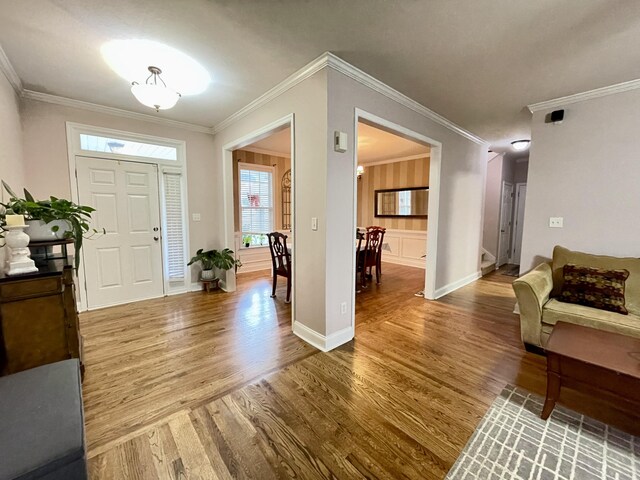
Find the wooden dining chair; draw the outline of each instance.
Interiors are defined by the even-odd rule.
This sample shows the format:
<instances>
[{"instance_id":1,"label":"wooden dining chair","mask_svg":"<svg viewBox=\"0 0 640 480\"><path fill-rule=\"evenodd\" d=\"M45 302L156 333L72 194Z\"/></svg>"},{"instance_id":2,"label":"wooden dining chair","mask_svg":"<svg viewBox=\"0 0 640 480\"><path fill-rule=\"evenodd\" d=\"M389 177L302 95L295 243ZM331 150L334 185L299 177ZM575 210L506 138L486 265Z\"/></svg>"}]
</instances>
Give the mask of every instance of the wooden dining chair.
<instances>
[{"instance_id":1,"label":"wooden dining chair","mask_svg":"<svg viewBox=\"0 0 640 480\"><path fill-rule=\"evenodd\" d=\"M366 228L366 243L364 255L364 268L368 270L368 274L369 278L372 278L372 268L375 267L376 271L376 283L380 284L381 268L381 255L384 236L386 228L378 226L370 226Z\"/></svg>"},{"instance_id":2,"label":"wooden dining chair","mask_svg":"<svg viewBox=\"0 0 640 480\"><path fill-rule=\"evenodd\" d=\"M366 278L364 264L364 254L363 243L365 240L365 234L358 229L356 229L356 281L357 286L357 278L358 272L360 275L360 284L362 288L366 288ZM361 290L357 290L358 292Z\"/></svg>"},{"instance_id":3,"label":"wooden dining chair","mask_svg":"<svg viewBox=\"0 0 640 480\"><path fill-rule=\"evenodd\" d=\"M276 298L277 277L280 276L287 278L287 284L286 303L290 303L291 288L292 268L291 255L288 250L286 240L287 236L278 232L272 232L267 234L272 262L273 274L271 298Z\"/></svg>"}]
</instances>

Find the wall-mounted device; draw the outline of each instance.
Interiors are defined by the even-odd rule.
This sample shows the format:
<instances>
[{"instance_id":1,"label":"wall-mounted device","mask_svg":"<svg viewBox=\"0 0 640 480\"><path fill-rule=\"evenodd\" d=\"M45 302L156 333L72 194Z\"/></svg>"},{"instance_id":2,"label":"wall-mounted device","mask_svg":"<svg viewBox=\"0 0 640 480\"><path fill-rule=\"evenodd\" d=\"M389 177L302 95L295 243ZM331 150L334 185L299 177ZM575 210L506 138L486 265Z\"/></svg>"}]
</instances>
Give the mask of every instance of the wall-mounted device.
<instances>
[{"instance_id":1,"label":"wall-mounted device","mask_svg":"<svg viewBox=\"0 0 640 480\"><path fill-rule=\"evenodd\" d=\"M336 131L334 133L334 149L336 152L343 153L347 151L347 133Z\"/></svg>"},{"instance_id":2,"label":"wall-mounted device","mask_svg":"<svg viewBox=\"0 0 640 480\"><path fill-rule=\"evenodd\" d=\"M553 111L549 114L548 121L547 123L552 123L557 125L562 123L564 118L564 114L565 112L562 108L561 110L557 110Z\"/></svg>"}]
</instances>

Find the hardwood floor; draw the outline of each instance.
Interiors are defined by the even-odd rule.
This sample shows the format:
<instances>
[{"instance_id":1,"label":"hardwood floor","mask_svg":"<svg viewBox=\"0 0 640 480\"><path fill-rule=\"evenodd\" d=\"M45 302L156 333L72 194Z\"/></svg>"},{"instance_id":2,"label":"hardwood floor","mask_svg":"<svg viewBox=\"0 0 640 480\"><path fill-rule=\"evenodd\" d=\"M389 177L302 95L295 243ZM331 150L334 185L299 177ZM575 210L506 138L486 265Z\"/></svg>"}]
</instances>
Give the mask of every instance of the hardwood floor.
<instances>
[{"instance_id":1,"label":"hardwood floor","mask_svg":"<svg viewBox=\"0 0 640 480\"><path fill-rule=\"evenodd\" d=\"M284 285L279 286L279 299L270 299L269 279L257 276L242 277L237 294L191 294L88 313L81 318L86 344L87 372L84 388L91 479L154 478L400 478L443 479L490 404L508 382L542 395L545 387L545 358L525 352L520 343L518 317L511 313L515 302L510 284L514 278L494 273L433 303L414 296L424 283L423 270L384 264L383 284L373 285L357 296L356 340L329 353L320 353L290 333L289 307L283 303ZM569 393L566 400L605 420L630 421L612 408Z\"/></svg>"}]
</instances>

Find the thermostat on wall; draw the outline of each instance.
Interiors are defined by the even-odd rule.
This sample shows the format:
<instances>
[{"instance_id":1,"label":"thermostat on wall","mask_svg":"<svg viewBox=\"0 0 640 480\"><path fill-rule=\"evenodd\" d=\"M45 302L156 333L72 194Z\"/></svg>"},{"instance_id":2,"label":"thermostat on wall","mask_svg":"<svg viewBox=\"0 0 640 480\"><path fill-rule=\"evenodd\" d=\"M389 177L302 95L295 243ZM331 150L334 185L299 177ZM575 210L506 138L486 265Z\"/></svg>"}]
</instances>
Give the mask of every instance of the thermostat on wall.
<instances>
[{"instance_id":1,"label":"thermostat on wall","mask_svg":"<svg viewBox=\"0 0 640 480\"><path fill-rule=\"evenodd\" d=\"M335 131L334 134L334 150L337 152L342 153L346 152L347 148L347 134L343 132Z\"/></svg>"}]
</instances>

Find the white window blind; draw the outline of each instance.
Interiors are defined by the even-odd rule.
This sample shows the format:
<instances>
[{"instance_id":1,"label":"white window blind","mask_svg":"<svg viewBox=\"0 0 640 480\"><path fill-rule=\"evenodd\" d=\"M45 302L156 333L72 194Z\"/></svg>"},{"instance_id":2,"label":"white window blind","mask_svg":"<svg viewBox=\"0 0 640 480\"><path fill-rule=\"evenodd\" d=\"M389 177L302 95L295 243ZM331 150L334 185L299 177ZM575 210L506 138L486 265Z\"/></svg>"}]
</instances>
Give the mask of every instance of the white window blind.
<instances>
[{"instance_id":1,"label":"white window blind","mask_svg":"<svg viewBox=\"0 0 640 480\"><path fill-rule=\"evenodd\" d=\"M178 173L172 173L164 172L164 179L166 230L164 233L167 249L167 267L169 279L183 279L185 276L185 257L184 234L185 230L182 200L182 176Z\"/></svg>"},{"instance_id":2,"label":"white window blind","mask_svg":"<svg viewBox=\"0 0 640 480\"><path fill-rule=\"evenodd\" d=\"M260 235L274 231L274 202L273 179L273 168L267 166L247 164L239 164L239 196L242 236L252 235L251 244L262 244Z\"/></svg>"}]
</instances>

